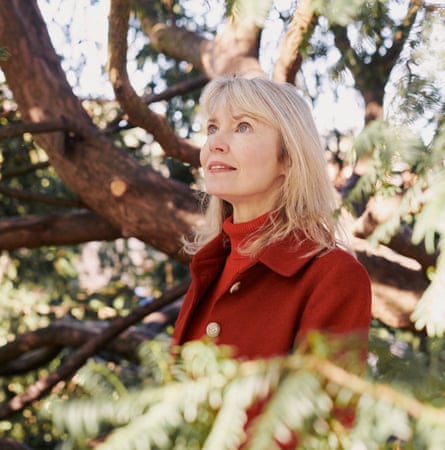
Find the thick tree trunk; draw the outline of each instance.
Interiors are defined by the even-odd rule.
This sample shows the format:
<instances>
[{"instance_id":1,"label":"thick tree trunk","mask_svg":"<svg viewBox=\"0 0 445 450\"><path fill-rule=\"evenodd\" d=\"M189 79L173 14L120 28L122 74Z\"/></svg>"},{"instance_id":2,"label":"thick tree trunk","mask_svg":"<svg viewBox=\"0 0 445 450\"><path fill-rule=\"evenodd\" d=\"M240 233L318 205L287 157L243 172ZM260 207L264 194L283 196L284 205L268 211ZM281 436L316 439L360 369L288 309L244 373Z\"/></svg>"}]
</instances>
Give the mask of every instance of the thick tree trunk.
<instances>
[{"instance_id":1,"label":"thick tree trunk","mask_svg":"<svg viewBox=\"0 0 445 450\"><path fill-rule=\"evenodd\" d=\"M24 120L31 122L51 121L66 117L75 124L76 133L56 132L36 135L36 141L46 151L54 168L70 189L82 199L83 203L105 219L124 236L134 236L181 260L187 259L179 253L181 238L200 217L193 191L187 186L174 180L165 178L151 169L141 166L127 154L116 147L97 130L68 84L49 38L46 28L35 1L12 0L7 2L0 2L0 41L10 54L8 60L2 63L2 67Z\"/></svg>"}]
</instances>

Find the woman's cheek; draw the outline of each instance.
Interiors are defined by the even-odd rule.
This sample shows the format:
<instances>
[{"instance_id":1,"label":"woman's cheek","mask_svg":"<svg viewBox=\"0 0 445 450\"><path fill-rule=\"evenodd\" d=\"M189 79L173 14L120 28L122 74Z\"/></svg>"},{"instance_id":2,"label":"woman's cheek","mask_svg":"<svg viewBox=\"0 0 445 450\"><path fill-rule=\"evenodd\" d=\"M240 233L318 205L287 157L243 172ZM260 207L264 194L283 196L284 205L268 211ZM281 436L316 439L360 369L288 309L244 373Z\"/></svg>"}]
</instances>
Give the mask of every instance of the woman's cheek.
<instances>
[{"instance_id":1,"label":"woman's cheek","mask_svg":"<svg viewBox=\"0 0 445 450\"><path fill-rule=\"evenodd\" d=\"M203 168L205 167L205 164L207 160L207 157L208 153L206 149L207 146L205 145L201 148L199 157L200 159L200 163Z\"/></svg>"}]
</instances>

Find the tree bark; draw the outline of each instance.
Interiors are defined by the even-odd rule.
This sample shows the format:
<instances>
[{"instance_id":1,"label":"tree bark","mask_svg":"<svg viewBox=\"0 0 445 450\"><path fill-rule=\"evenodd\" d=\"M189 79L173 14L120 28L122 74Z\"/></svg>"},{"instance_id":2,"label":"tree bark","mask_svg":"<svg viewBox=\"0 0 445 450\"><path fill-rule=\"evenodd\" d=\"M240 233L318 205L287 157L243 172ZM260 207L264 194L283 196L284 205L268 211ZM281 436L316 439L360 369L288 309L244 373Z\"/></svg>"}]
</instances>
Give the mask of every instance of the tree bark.
<instances>
[{"instance_id":1,"label":"tree bark","mask_svg":"<svg viewBox=\"0 0 445 450\"><path fill-rule=\"evenodd\" d=\"M65 213L5 218L0 221L0 250L13 250L19 248L35 248L50 245L74 245L95 240L114 240L122 236L120 230L112 225L104 218L88 210L81 210L77 211L70 211Z\"/></svg>"},{"instance_id":2,"label":"tree bark","mask_svg":"<svg viewBox=\"0 0 445 450\"><path fill-rule=\"evenodd\" d=\"M125 237L134 236L150 244L169 255L183 261L188 259L180 253L181 239L199 219L200 215L194 193L187 185L165 178L153 170L141 166L127 154L113 145L93 124L67 82L49 38L46 28L35 1L12 0L7 2L0 2L0 40L9 53L7 61L2 62L2 67L24 120L34 123L59 120L63 117L69 117L75 124L76 133L54 132L35 135L36 141L47 153L54 168L70 189L81 198L84 204L106 220ZM117 180L125 188L117 193L112 187Z\"/></svg>"},{"instance_id":3,"label":"tree bark","mask_svg":"<svg viewBox=\"0 0 445 450\"><path fill-rule=\"evenodd\" d=\"M169 26L162 22L158 21L152 7L152 2L145 0L138 10L142 27L149 38L152 46L157 50L179 60L186 60L202 71L210 78L223 74L232 73L266 76L259 63L259 48L260 30L255 24L232 17L230 21L226 21L225 28L212 40L207 40L195 33L173 26ZM114 0L119 3L127 0Z\"/></svg>"}]
</instances>

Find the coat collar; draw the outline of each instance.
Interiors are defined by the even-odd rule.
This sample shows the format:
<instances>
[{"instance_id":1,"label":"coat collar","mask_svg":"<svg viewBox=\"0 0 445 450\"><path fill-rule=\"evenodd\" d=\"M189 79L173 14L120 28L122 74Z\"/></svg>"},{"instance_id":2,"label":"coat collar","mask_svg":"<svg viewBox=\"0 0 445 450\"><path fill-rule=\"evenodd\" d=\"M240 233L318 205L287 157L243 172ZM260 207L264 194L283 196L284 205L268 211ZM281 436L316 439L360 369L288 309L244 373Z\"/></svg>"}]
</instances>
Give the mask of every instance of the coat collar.
<instances>
[{"instance_id":1,"label":"coat collar","mask_svg":"<svg viewBox=\"0 0 445 450\"><path fill-rule=\"evenodd\" d=\"M259 253L256 259L280 275L288 277L292 276L302 269L307 264L320 254L315 243L306 239L299 242L292 238L288 238L274 243L273 243L268 246Z\"/></svg>"},{"instance_id":2,"label":"coat collar","mask_svg":"<svg viewBox=\"0 0 445 450\"><path fill-rule=\"evenodd\" d=\"M271 244L259 252L253 259L252 264L260 262L279 275L288 277L292 276L300 270L307 264L315 258L320 255L321 251L317 251L315 243L306 239L299 242L292 238L288 238ZM211 271L216 270L215 264L220 269L229 251L226 236L222 233L216 237L200 250L192 260L191 267L200 272L207 272L212 265Z\"/></svg>"}]
</instances>

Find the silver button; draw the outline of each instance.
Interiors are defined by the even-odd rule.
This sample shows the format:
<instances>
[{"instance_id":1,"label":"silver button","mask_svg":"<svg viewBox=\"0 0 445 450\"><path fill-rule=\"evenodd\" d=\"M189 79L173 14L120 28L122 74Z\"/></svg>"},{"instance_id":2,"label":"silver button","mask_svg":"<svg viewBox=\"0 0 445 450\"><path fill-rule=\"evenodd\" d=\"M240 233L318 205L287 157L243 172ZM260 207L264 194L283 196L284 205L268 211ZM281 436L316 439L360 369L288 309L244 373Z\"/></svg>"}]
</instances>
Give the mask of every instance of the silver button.
<instances>
[{"instance_id":1,"label":"silver button","mask_svg":"<svg viewBox=\"0 0 445 450\"><path fill-rule=\"evenodd\" d=\"M221 329L220 325L216 322L209 322L206 327L206 335L209 337L214 338L220 335Z\"/></svg>"},{"instance_id":2,"label":"silver button","mask_svg":"<svg viewBox=\"0 0 445 450\"><path fill-rule=\"evenodd\" d=\"M239 280L238 282L236 282L231 286L229 290L230 294L234 294L235 293L240 289L241 283Z\"/></svg>"}]
</instances>

